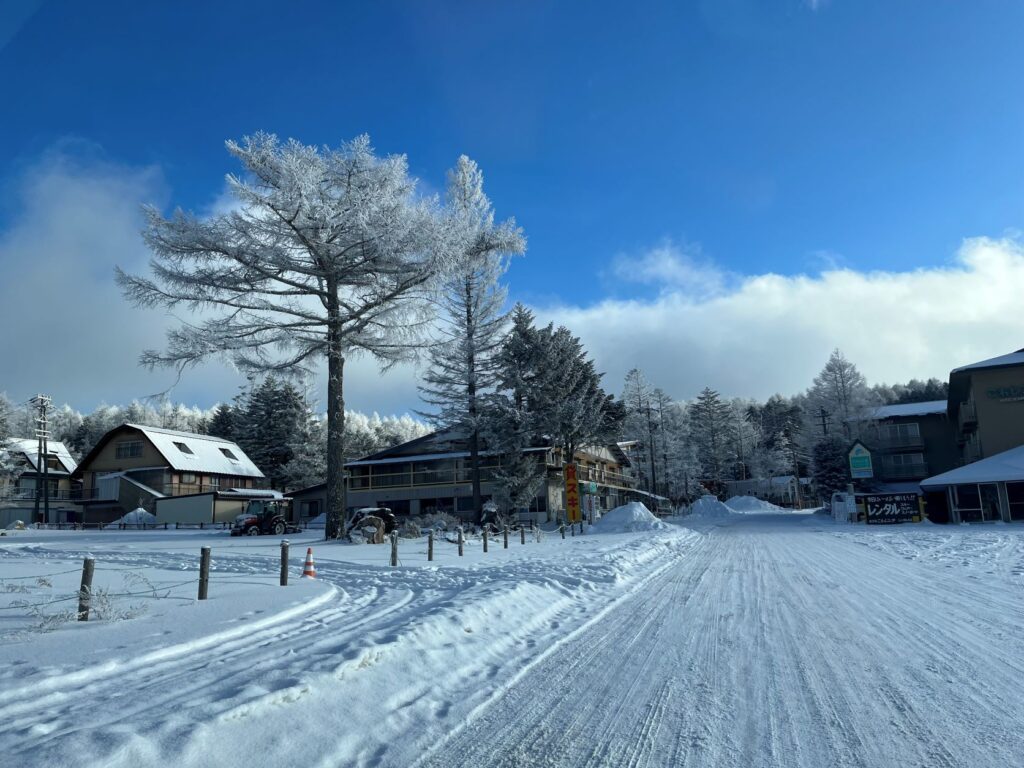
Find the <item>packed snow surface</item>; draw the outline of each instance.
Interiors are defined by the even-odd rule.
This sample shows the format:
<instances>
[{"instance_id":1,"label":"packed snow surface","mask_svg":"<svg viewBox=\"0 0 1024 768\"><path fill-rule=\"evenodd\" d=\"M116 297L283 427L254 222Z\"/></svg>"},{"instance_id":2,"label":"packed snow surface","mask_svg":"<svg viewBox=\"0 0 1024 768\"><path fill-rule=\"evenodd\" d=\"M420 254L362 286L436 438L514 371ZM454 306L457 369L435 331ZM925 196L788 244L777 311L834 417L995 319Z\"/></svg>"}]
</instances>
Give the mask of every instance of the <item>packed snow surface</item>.
<instances>
[{"instance_id":1,"label":"packed snow surface","mask_svg":"<svg viewBox=\"0 0 1024 768\"><path fill-rule=\"evenodd\" d=\"M116 527L121 524L136 525L146 525L158 523L157 517L140 507L126 514L109 525L111 527Z\"/></svg>"},{"instance_id":2,"label":"packed snow surface","mask_svg":"<svg viewBox=\"0 0 1024 768\"><path fill-rule=\"evenodd\" d=\"M619 533L658 530L666 530L670 527L653 515L642 502L632 502L605 513L593 526L593 530L598 533Z\"/></svg>"},{"instance_id":3,"label":"packed snow surface","mask_svg":"<svg viewBox=\"0 0 1024 768\"><path fill-rule=\"evenodd\" d=\"M705 495L692 504L690 510L691 515L700 518L719 519L724 518L728 518L734 514L726 505L721 502L713 495Z\"/></svg>"},{"instance_id":4,"label":"packed snow surface","mask_svg":"<svg viewBox=\"0 0 1024 768\"><path fill-rule=\"evenodd\" d=\"M27 531L0 540L0 609L0 671L0 754L18 766L443 766L721 766L987 768L1024 765L1024 662L1019 651L1024 608L1024 525L863 527L806 514L732 514L705 503L711 512L659 530L561 538L556 530L505 547L469 536L462 559L446 536L435 537L435 560L426 562L426 539L399 541L401 567L388 567L389 546L325 543L313 532L292 536L291 573L297 578L307 546L313 546L319 578L277 586L279 540L271 536L233 538L209 531ZM115 588L124 574L141 574L167 597L145 598L148 611L134 618L61 623L44 632L20 603L74 598L82 556L96 557L96 584ZM214 547L209 601L194 601L199 547ZM124 590L144 594L149 587L132 582Z\"/></svg>"},{"instance_id":5,"label":"packed snow surface","mask_svg":"<svg viewBox=\"0 0 1024 768\"><path fill-rule=\"evenodd\" d=\"M741 513L783 513L787 511L770 502L750 496L733 496L724 503L731 511Z\"/></svg>"}]
</instances>

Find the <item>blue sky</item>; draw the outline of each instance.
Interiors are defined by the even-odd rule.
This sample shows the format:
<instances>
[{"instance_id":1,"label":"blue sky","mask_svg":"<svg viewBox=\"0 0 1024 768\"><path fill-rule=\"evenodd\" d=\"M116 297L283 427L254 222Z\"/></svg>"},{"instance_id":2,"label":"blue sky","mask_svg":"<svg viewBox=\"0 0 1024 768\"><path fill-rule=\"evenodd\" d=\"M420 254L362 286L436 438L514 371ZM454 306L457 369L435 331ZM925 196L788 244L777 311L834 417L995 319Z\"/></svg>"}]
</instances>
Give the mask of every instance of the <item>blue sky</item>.
<instances>
[{"instance_id":1,"label":"blue sky","mask_svg":"<svg viewBox=\"0 0 1024 768\"><path fill-rule=\"evenodd\" d=\"M413 172L434 188L461 152L479 161L499 216L514 215L529 236L529 253L509 271L510 296L534 305L543 316L587 323L587 313L669 302L740 301L742 284L768 274L816 279L837 267L862 275L961 269L965 237L1005 238L1011 252L1024 218L1024 100L1022 96L1024 5L1013 2L710 1L620 4L572 3L15 3L0 10L0 92L5 108L0 128L0 260L14 260L40 197L40 179L85 185L104 179L119 212L145 201L205 210L222 194L224 173L235 170L222 142L258 130L330 145L366 131L380 151L407 153ZM671 367L661 371L662 385L679 397L691 397L702 380L738 396L794 390L823 364L832 346L857 347L854 340L826 335L791 339L794 345L813 345L796 378L778 377L743 389L742 378L718 378L715 350L681 347L678 360L705 366L676 387ZM877 380L943 374L956 362L945 337L929 337L913 365L892 366L898 351L860 365ZM643 359L600 348L599 332L576 326L612 379ZM979 346L995 354L1024 346L1015 326ZM89 276L105 280L111 249L80 257L94 263ZM133 394L99 382L90 398L116 400ZM180 393L201 403L212 397L199 378ZM45 389L13 378L6 389ZM965 341L954 352L972 358L974 347ZM381 408L403 409L404 394Z\"/></svg>"}]
</instances>

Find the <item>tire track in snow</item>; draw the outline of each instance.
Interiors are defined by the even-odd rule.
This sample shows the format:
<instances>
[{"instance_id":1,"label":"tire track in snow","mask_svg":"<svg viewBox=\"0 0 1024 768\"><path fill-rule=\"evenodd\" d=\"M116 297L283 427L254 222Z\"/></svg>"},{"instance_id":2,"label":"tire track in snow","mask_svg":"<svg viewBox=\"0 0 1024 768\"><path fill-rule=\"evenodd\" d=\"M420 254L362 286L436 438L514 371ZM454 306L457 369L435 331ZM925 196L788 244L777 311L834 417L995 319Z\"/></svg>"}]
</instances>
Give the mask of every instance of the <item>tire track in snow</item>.
<instances>
[{"instance_id":1,"label":"tire track in snow","mask_svg":"<svg viewBox=\"0 0 1024 768\"><path fill-rule=\"evenodd\" d=\"M572 648L558 648L425 759L422 765L525 766L663 765L668 766L807 766L967 768L1024 764L1024 735L1020 731L1022 661L1019 654L1024 598L1012 583L974 581L901 554L864 546L855 533L842 538L806 527L804 518L751 517L705 528L710 538L575 638Z\"/></svg>"}]
</instances>

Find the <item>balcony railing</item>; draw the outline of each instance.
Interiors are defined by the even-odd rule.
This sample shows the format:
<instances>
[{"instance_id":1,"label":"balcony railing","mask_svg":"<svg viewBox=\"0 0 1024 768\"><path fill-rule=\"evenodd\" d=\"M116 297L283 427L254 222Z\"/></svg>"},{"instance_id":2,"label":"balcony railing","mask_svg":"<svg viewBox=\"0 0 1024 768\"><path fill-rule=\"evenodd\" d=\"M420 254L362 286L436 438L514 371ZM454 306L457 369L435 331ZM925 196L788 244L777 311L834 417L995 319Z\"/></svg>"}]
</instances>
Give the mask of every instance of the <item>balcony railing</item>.
<instances>
[{"instance_id":1,"label":"balcony railing","mask_svg":"<svg viewBox=\"0 0 1024 768\"><path fill-rule=\"evenodd\" d=\"M873 446L883 450L894 449L900 449L920 447L924 445L922 437L919 435L880 434L876 434L870 440Z\"/></svg>"},{"instance_id":2,"label":"balcony railing","mask_svg":"<svg viewBox=\"0 0 1024 768\"><path fill-rule=\"evenodd\" d=\"M0 500L7 501L33 501L36 497L37 489L13 488L0 490ZM73 500L75 491L71 490L63 489L50 492L49 497L50 501L66 501ZM40 499L44 498L40 492Z\"/></svg>"},{"instance_id":3,"label":"balcony railing","mask_svg":"<svg viewBox=\"0 0 1024 768\"><path fill-rule=\"evenodd\" d=\"M472 483L472 471L467 468L379 473L373 470L370 475L360 474L353 474L348 479L349 490L366 490L464 484ZM594 468L582 468L577 471L578 482L593 482L604 485L629 488L635 486L635 479L627 475ZM481 468L480 477L483 482L493 481L498 468L492 466Z\"/></svg>"},{"instance_id":4,"label":"balcony railing","mask_svg":"<svg viewBox=\"0 0 1024 768\"><path fill-rule=\"evenodd\" d=\"M927 477L929 474L927 463L899 464L892 464L884 461L881 466L883 476L888 479L919 479Z\"/></svg>"}]
</instances>

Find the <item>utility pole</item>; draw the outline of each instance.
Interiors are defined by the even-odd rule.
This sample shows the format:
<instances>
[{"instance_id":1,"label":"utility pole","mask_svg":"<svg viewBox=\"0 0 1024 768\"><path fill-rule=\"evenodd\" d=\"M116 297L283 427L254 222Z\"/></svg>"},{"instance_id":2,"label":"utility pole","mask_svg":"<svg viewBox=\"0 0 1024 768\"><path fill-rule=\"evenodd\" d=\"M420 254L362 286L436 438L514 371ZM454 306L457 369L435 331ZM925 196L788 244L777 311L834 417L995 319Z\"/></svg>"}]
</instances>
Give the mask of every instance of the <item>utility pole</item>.
<instances>
[{"instance_id":1,"label":"utility pole","mask_svg":"<svg viewBox=\"0 0 1024 768\"><path fill-rule=\"evenodd\" d=\"M651 491L656 497L657 493L656 468L655 450L653 432L653 424L651 416L651 409L649 400L646 407L648 424L648 441L651 465Z\"/></svg>"},{"instance_id":2,"label":"utility pole","mask_svg":"<svg viewBox=\"0 0 1024 768\"><path fill-rule=\"evenodd\" d=\"M830 414L824 407L820 407L820 417L824 436L828 436L829 420Z\"/></svg>"},{"instance_id":3,"label":"utility pole","mask_svg":"<svg viewBox=\"0 0 1024 768\"><path fill-rule=\"evenodd\" d=\"M52 400L48 395L38 394L29 401L35 406L38 412L36 419L37 455L36 470L37 476L34 514L39 517L40 511L40 496L43 501L43 510L41 522L48 523L50 515L50 492L48 480L48 464L47 460L49 432L48 425L48 410Z\"/></svg>"}]
</instances>

